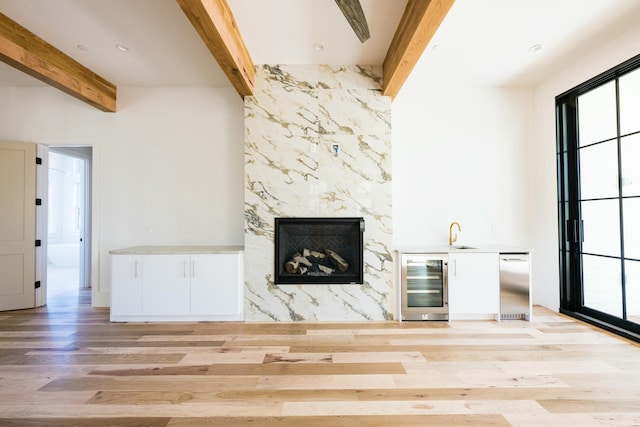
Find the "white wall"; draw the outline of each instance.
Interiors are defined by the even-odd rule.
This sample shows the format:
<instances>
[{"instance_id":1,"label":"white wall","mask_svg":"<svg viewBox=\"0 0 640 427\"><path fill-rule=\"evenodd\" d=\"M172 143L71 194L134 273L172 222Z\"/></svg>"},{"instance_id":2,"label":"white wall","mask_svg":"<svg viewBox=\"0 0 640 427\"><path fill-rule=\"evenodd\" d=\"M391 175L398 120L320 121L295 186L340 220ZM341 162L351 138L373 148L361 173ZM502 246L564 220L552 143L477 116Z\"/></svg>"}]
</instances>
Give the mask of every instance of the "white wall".
<instances>
[{"instance_id":1,"label":"white wall","mask_svg":"<svg viewBox=\"0 0 640 427\"><path fill-rule=\"evenodd\" d=\"M457 219L462 225L460 240L465 243L502 243L534 247L534 302L557 311L559 305L558 276L554 97L640 52L640 25L592 52L534 89L448 87L421 81L418 75L411 76L392 105L393 183L393 227L395 244L446 243L449 223ZM119 88L118 114L103 113L54 89L53 88L0 88L0 139L60 145L92 145L94 156L94 302L105 306L109 300L109 249L141 244L175 244L186 243L243 244L243 102L232 89L189 88L173 89Z\"/></svg>"},{"instance_id":2,"label":"white wall","mask_svg":"<svg viewBox=\"0 0 640 427\"><path fill-rule=\"evenodd\" d=\"M529 171L527 148L530 141L532 121L532 90L525 88L491 88L448 86L421 82L419 76L412 75L393 104L392 138L393 146L393 217L394 245L448 244L449 224L457 220L462 226L458 243L473 244L500 244L529 246L528 224L529 220L528 207L530 197L526 191Z\"/></svg>"},{"instance_id":3,"label":"white wall","mask_svg":"<svg viewBox=\"0 0 640 427\"><path fill-rule=\"evenodd\" d=\"M569 67L558 71L555 76L540 84L534 91L534 122L533 143L530 157L532 162L531 193L533 197L531 222L532 242L536 255L533 274L536 281L536 297L534 302L555 310L559 309L559 285L556 174L555 97L560 94L623 62L640 53L640 24L637 27L594 49L591 54L581 58Z\"/></svg>"},{"instance_id":4,"label":"white wall","mask_svg":"<svg viewBox=\"0 0 640 427\"><path fill-rule=\"evenodd\" d=\"M52 88L30 88L0 88L0 139L59 145L91 145L93 149L93 219L93 301L96 306L109 305L110 267L109 250L136 245L159 244L200 244L243 245L243 225L243 102L233 89L191 88L118 88L118 113L103 113Z\"/></svg>"}]
</instances>

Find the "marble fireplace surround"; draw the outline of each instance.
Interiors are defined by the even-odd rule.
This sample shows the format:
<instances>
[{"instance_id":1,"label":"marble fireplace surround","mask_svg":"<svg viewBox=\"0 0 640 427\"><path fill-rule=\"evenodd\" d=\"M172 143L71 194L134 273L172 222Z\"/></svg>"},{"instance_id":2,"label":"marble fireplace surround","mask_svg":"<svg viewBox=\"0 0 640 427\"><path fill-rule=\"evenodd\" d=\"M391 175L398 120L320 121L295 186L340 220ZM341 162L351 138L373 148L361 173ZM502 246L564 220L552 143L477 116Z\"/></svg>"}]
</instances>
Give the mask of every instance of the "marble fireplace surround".
<instances>
[{"instance_id":1,"label":"marble fireplace surround","mask_svg":"<svg viewBox=\"0 0 640 427\"><path fill-rule=\"evenodd\" d=\"M255 95L245 100L245 321L329 321L386 320L394 318L391 242L391 99L381 95L382 69L378 66L278 65L256 66ZM363 257L364 280L362 284L302 285L274 285L274 222L276 217L363 217L366 223Z\"/></svg>"}]
</instances>

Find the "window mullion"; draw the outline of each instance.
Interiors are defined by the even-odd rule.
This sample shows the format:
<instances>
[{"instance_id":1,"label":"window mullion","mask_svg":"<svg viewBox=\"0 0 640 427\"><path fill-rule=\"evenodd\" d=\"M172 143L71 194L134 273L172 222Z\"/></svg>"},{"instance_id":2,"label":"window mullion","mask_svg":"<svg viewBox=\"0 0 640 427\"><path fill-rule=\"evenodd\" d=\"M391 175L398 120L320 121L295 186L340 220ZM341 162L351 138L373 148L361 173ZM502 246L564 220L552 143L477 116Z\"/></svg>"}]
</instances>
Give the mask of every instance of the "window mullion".
<instances>
[{"instance_id":1,"label":"window mullion","mask_svg":"<svg viewBox=\"0 0 640 427\"><path fill-rule=\"evenodd\" d=\"M627 319L626 286L625 261L624 232L624 217L622 191L622 158L620 108L620 96L619 73L615 79L616 111L617 143L618 165L618 192L619 214L620 239L621 269L621 285L622 318Z\"/></svg>"}]
</instances>

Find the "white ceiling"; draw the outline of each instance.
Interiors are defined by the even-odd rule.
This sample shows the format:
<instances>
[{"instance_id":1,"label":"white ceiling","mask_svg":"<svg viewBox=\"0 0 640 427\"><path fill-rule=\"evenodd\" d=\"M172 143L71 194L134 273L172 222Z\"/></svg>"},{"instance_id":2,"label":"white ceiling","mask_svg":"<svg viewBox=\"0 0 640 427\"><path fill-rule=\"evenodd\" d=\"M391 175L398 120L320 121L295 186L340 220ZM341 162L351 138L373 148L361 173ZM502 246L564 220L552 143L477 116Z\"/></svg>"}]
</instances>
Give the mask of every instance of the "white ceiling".
<instances>
[{"instance_id":1,"label":"white ceiling","mask_svg":"<svg viewBox=\"0 0 640 427\"><path fill-rule=\"evenodd\" d=\"M534 85L548 77L555 70L598 46L600 40L606 40L637 24L640 13L640 0L457 0L414 70L414 74L441 81L465 82L481 85ZM154 86L229 87L228 81L175 0L0 0L0 11L105 78L118 86ZM361 45L333 0L228 0L254 63L322 64L381 64L408 0L361 0L371 33L371 39ZM40 82L0 62L0 86L41 86ZM128 46L131 50L123 54L114 47L118 43ZM542 43L542 50L529 53L529 47ZM323 52L316 52L312 47L318 43L324 45ZM78 49L78 45L86 45L87 51Z\"/></svg>"},{"instance_id":2,"label":"white ceiling","mask_svg":"<svg viewBox=\"0 0 640 427\"><path fill-rule=\"evenodd\" d=\"M12 19L90 69L118 86L229 86L228 81L175 0L0 0L0 11ZM0 71L0 86L11 86L16 76L8 76L6 65ZM114 47L118 42L130 48L129 52L121 52ZM39 84L37 80L21 78L23 85ZM87 46L87 51L78 50L78 45Z\"/></svg>"},{"instance_id":3,"label":"white ceiling","mask_svg":"<svg viewBox=\"0 0 640 427\"><path fill-rule=\"evenodd\" d=\"M636 0L456 0L448 15L422 56L414 71L422 76L443 81L491 86L534 86L548 78L555 72L593 50L612 38L640 23L640 1ZM535 52L529 51L533 45L542 45L541 49Z\"/></svg>"}]
</instances>

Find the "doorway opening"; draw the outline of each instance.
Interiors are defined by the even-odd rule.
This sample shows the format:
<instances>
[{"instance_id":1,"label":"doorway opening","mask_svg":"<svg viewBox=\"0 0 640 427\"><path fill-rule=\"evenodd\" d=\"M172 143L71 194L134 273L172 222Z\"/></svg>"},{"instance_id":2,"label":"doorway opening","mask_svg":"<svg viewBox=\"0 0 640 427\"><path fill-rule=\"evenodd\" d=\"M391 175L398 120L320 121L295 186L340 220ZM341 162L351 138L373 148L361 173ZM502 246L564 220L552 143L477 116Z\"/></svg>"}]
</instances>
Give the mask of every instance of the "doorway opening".
<instances>
[{"instance_id":1,"label":"doorway opening","mask_svg":"<svg viewBox=\"0 0 640 427\"><path fill-rule=\"evenodd\" d=\"M47 301L51 298L78 297L80 290L91 288L91 173L92 147L49 147L47 242Z\"/></svg>"}]
</instances>

